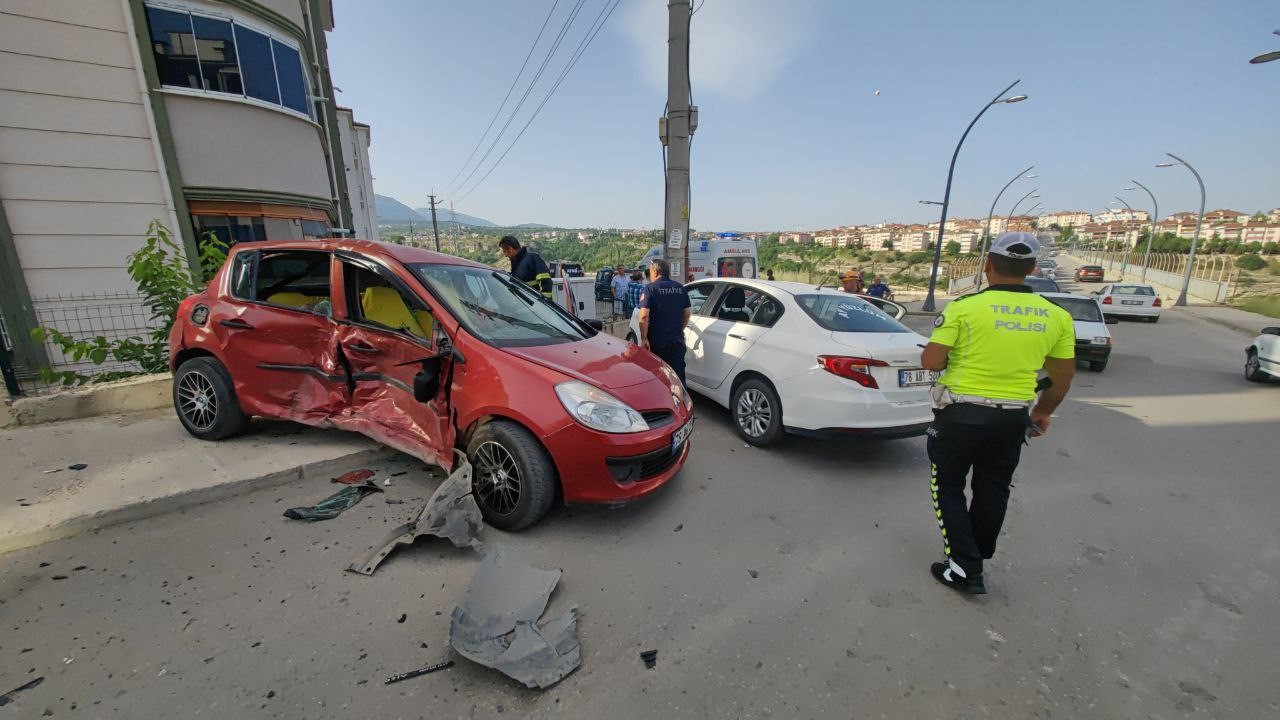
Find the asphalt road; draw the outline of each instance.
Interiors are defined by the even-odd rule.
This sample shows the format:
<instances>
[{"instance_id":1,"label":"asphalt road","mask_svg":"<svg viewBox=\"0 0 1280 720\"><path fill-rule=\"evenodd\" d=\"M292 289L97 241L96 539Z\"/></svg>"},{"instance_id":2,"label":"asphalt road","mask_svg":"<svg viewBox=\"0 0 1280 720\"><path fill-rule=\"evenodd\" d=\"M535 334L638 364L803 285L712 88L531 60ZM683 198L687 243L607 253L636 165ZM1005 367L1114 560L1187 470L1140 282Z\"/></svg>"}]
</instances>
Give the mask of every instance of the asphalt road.
<instances>
[{"instance_id":1,"label":"asphalt road","mask_svg":"<svg viewBox=\"0 0 1280 720\"><path fill-rule=\"evenodd\" d=\"M15 695L0 717L171 717L400 718L418 717L717 718L1259 718L1280 713L1274 663L1280 655L1280 543L1274 443L1280 417L1280 385L1248 385L1240 374L1245 336L1169 310L1159 325L1125 322L1114 327L1116 354L1101 375L1083 370L1049 433L1025 451L1002 544L987 573L989 596L964 598L936 585L926 569L942 552L929 497L923 440L879 442L792 440L773 450L749 449L733 435L723 410L701 401L691 460L676 481L649 501L622 509L556 509L542 524L522 534L486 533L534 565L565 571L548 612L580 606L583 667L551 690L535 692L463 659L449 670L385 687L383 677L435 662L446 653L448 621L477 564L478 556L429 539L393 555L372 578L342 572L356 553L413 512L440 480L405 461L377 468L380 478L405 469L391 487L332 521L309 524L282 519L284 508L316 501L336 488L322 477L7 555L0 573L0 693L43 675L43 684ZM637 654L656 648L657 666L647 671Z\"/></svg>"}]
</instances>

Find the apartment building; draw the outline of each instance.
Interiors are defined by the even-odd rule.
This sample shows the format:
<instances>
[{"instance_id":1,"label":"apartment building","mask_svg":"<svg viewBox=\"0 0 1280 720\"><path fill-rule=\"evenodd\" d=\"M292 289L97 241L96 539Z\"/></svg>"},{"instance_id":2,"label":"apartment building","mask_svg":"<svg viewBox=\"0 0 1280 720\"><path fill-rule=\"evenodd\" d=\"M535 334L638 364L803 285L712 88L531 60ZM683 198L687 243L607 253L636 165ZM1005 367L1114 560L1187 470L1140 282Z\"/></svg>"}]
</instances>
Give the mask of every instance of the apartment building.
<instances>
[{"instance_id":1,"label":"apartment building","mask_svg":"<svg viewBox=\"0 0 1280 720\"><path fill-rule=\"evenodd\" d=\"M125 266L154 218L165 224L193 258L201 238L211 235L224 243L269 239L304 239L356 233L376 238L376 220L368 159L369 128L334 104L325 33L335 28L331 0L0 0L0 312L20 365L33 368L45 363L44 351L29 340L39 302L59 296L133 291Z\"/></svg>"},{"instance_id":2,"label":"apartment building","mask_svg":"<svg viewBox=\"0 0 1280 720\"><path fill-rule=\"evenodd\" d=\"M792 232L779 233L779 244L801 244L805 245L814 244L814 235L810 233L798 231Z\"/></svg>"},{"instance_id":3,"label":"apartment building","mask_svg":"<svg viewBox=\"0 0 1280 720\"><path fill-rule=\"evenodd\" d=\"M1055 225L1064 228L1071 226L1076 227L1084 225L1091 222L1092 218L1089 213L1082 211L1058 211L1041 216L1040 225L1044 227Z\"/></svg>"},{"instance_id":4,"label":"apartment building","mask_svg":"<svg viewBox=\"0 0 1280 720\"><path fill-rule=\"evenodd\" d=\"M1150 218L1149 214L1146 210L1131 209L1111 209L1092 215L1090 222L1095 223L1104 223L1137 221L1148 222Z\"/></svg>"}]
</instances>

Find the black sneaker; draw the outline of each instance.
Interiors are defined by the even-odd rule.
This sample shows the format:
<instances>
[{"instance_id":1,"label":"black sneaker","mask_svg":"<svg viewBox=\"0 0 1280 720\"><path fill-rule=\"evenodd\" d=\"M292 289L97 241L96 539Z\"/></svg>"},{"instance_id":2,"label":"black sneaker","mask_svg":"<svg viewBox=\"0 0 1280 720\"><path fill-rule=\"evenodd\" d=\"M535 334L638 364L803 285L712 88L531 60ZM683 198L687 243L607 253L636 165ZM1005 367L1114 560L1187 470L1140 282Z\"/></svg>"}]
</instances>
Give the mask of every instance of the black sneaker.
<instances>
[{"instance_id":1,"label":"black sneaker","mask_svg":"<svg viewBox=\"0 0 1280 720\"><path fill-rule=\"evenodd\" d=\"M930 567L932 576L942 584L959 592L970 594L986 594L987 590L981 574L971 578L960 577L947 562L935 562Z\"/></svg>"}]
</instances>

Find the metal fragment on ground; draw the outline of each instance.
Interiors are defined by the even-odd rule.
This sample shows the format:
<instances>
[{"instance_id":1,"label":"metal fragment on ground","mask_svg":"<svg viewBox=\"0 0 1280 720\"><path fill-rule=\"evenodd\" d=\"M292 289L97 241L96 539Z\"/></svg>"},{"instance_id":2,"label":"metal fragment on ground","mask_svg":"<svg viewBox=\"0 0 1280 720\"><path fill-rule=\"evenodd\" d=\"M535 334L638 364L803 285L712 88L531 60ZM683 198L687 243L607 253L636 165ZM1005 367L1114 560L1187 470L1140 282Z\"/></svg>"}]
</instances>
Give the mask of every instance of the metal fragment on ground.
<instances>
[{"instance_id":1,"label":"metal fragment on ground","mask_svg":"<svg viewBox=\"0 0 1280 720\"><path fill-rule=\"evenodd\" d=\"M574 607L541 625L537 624L561 575L559 570L548 571L535 568L509 556L500 546L489 552L478 568L462 602L453 612L450 629L450 645L461 655L475 662L498 670L531 688L545 689L557 683L581 665L581 648L578 636L578 609Z\"/></svg>"},{"instance_id":2,"label":"metal fragment on ground","mask_svg":"<svg viewBox=\"0 0 1280 720\"><path fill-rule=\"evenodd\" d=\"M472 493L472 466L460 452L455 471L439 486L425 505L417 518L392 530L383 541L355 560L347 569L360 574L371 575L385 558L399 545L410 545L423 534L449 539L457 547L476 547L480 545L479 536L482 520L481 513Z\"/></svg>"}]
</instances>

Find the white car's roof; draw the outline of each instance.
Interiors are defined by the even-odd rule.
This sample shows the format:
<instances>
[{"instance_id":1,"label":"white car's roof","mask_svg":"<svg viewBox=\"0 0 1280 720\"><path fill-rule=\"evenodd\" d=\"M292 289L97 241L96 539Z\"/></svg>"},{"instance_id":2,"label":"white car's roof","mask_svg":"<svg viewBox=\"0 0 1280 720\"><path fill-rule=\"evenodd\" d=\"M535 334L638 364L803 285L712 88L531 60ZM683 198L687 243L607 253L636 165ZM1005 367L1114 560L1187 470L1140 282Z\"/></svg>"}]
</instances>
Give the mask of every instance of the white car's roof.
<instances>
[{"instance_id":1,"label":"white car's roof","mask_svg":"<svg viewBox=\"0 0 1280 720\"><path fill-rule=\"evenodd\" d=\"M722 277L705 278L692 281L688 284L711 281L742 285L758 289L769 289L780 290L793 295L822 293L823 294L847 294L838 286L825 285L819 290L816 284L787 281L773 281L754 279Z\"/></svg>"},{"instance_id":2,"label":"white car's roof","mask_svg":"<svg viewBox=\"0 0 1280 720\"><path fill-rule=\"evenodd\" d=\"M1045 292L1036 294L1046 298L1070 298L1093 301L1096 302L1096 298L1090 296L1072 293L1061 293Z\"/></svg>"}]
</instances>

